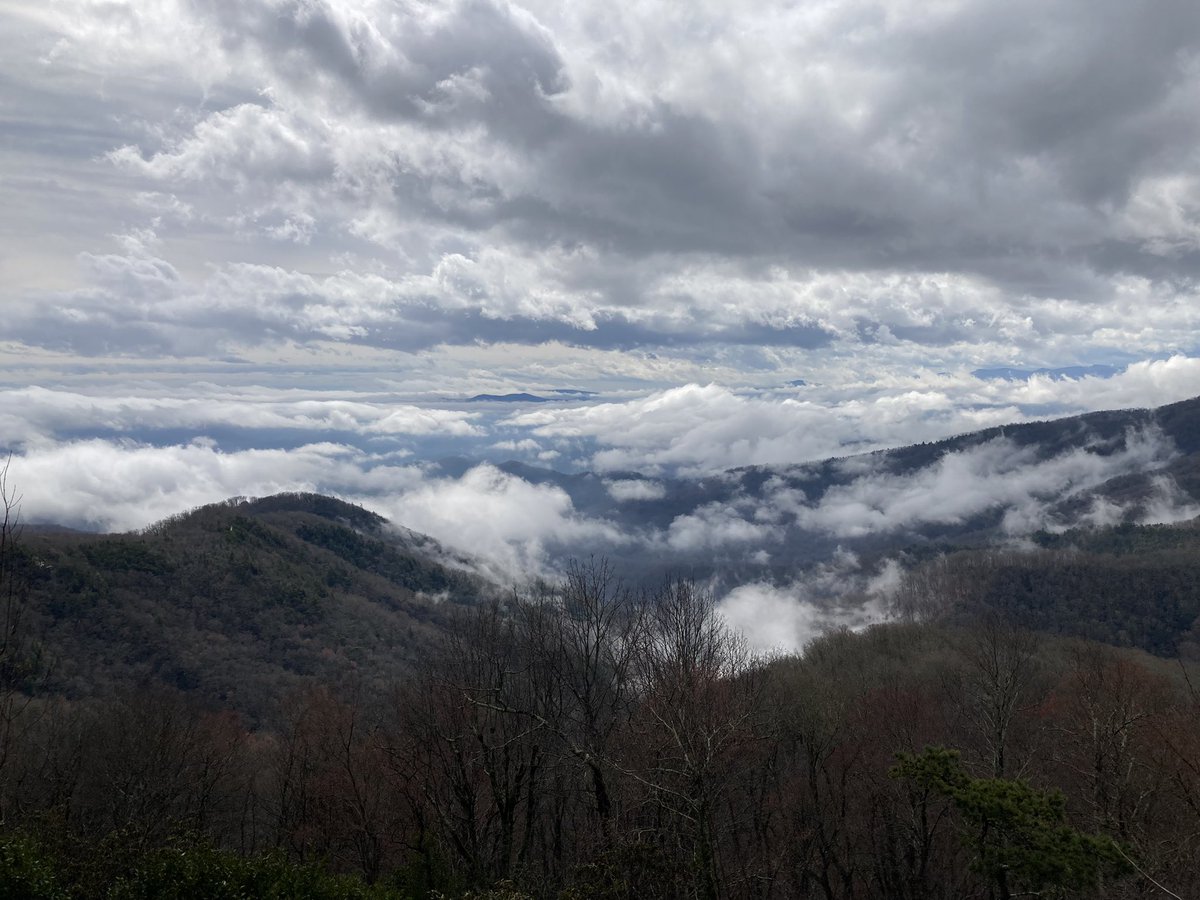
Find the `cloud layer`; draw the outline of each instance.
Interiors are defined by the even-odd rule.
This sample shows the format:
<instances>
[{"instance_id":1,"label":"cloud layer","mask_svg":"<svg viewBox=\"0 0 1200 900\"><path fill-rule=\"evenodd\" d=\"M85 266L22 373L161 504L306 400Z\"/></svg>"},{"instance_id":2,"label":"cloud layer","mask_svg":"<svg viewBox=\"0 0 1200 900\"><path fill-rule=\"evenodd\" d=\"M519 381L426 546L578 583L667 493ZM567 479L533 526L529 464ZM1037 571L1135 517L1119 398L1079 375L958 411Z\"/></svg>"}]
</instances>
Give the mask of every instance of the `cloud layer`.
<instances>
[{"instance_id":1,"label":"cloud layer","mask_svg":"<svg viewBox=\"0 0 1200 900\"><path fill-rule=\"evenodd\" d=\"M1189 1L1167 0L1148 16L1122 2L972 0L947 6L888 0L795 4L606 7L492 0L193 3L73 1L5 6L3 65L11 90L1 224L7 337L25 347L85 356L172 358L321 343L388 352L513 341L540 349L554 342L600 350L622 349L785 371L802 361L871 352L894 364L919 356L940 366L1122 362L1196 350L1195 280L1200 252L1200 160L1195 109L1200 96L1200 15Z\"/></svg>"}]
</instances>

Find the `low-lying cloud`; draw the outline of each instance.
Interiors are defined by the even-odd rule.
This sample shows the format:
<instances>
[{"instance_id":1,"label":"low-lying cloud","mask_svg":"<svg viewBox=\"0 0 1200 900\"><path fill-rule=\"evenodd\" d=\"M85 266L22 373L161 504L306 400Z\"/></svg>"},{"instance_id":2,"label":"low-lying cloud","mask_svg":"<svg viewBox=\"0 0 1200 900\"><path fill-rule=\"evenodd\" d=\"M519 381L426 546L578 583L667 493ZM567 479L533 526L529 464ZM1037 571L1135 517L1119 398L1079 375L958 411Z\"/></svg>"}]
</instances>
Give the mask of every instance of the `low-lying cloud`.
<instances>
[{"instance_id":1,"label":"low-lying cloud","mask_svg":"<svg viewBox=\"0 0 1200 900\"><path fill-rule=\"evenodd\" d=\"M34 386L0 391L0 425L10 446L53 437L57 434L106 431L135 434L150 429L186 429L201 432L222 428L282 430L299 433L344 432L361 435L392 435L474 437L484 433L476 423L479 413L392 402L377 396L343 393L341 397L294 391L235 391L211 385L198 385L170 394L126 394L114 392L54 390Z\"/></svg>"},{"instance_id":2,"label":"low-lying cloud","mask_svg":"<svg viewBox=\"0 0 1200 900\"><path fill-rule=\"evenodd\" d=\"M874 568L862 566L854 553L838 552L831 560L808 571L803 578L783 585L757 581L737 586L719 599L717 608L729 626L743 634L752 649L762 653L797 653L814 639L829 631L844 628L858 629L886 620L891 616L890 601L900 581L901 569L894 560L888 560Z\"/></svg>"},{"instance_id":3,"label":"low-lying cloud","mask_svg":"<svg viewBox=\"0 0 1200 900\"><path fill-rule=\"evenodd\" d=\"M1021 535L1052 524L1051 506L1065 498L1095 488L1114 477L1161 467L1175 456L1173 445L1158 432L1148 429L1127 433L1122 449L1106 454L1093 449L1076 449L1042 460L1037 446L1022 448L1003 436L969 449L946 454L931 465L910 474L896 475L866 472L848 484L831 488L814 507L800 507L796 518L801 527L847 537L902 530L926 524L960 524L983 513L1001 510L1005 532Z\"/></svg>"},{"instance_id":4,"label":"low-lying cloud","mask_svg":"<svg viewBox=\"0 0 1200 900\"><path fill-rule=\"evenodd\" d=\"M702 475L748 465L784 466L934 440L991 427L1099 409L1154 405L1192 396L1200 387L1200 359L1178 356L1162 360L1142 361L1109 378L1054 379L1038 376L1022 382L986 382L970 375L919 371L905 377L889 376L873 381L843 372L844 381L741 393L717 384L691 384L624 401L538 409L513 415L504 423L545 440L587 440L599 446L588 461L595 470Z\"/></svg>"},{"instance_id":5,"label":"low-lying cloud","mask_svg":"<svg viewBox=\"0 0 1200 900\"><path fill-rule=\"evenodd\" d=\"M558 487L533 484L487 465L476 466L458 478L430 477L422 466L395 463L345 445L322 443L286 450L221 451L205 442L159 447L98 439L39 446L13 458L9 478L20 496L25 521L55 523L105 531L134 530L195 507L237 496L264 496L286 491L312 491L333 494L381 513L395 523L432 536L449 547L476 558L492 576L505 580L518 580L548 573L559 560L553 551L583 546L597 552L629 541L612 523L578 515L569 496Z\"/></svg>"},{"instance_id":6,"label":"low-lying cloud","mask_svg":"<svg viewBox=\"0 0 1200 900\"><path fill-rule=\"evenodd\" d=\"M575 512L570 496L557 487L533 484L489 465L479 465L466 472L460 479L430 479L402 494L375 498L372 505L408 528L428 534L453 547L481 557L507 578L541 575L552 563L552 551L569 552L574 548L587 547L597 554L630 540L608 521L585 518Z\"/></svg>"}]
</instances>

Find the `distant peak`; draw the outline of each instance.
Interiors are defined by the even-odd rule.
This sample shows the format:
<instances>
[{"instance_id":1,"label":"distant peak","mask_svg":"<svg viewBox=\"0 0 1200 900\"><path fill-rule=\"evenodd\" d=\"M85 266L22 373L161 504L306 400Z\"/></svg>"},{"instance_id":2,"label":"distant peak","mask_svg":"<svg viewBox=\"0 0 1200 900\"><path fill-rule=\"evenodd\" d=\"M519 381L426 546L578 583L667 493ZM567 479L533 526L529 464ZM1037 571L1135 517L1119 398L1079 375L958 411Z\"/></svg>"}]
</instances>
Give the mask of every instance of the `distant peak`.
<instances>
[{"instance_id":1,"label":"distant peak","mask_svg":"<svg viewBox=\"0 0 1200 900\"><path fill-rule=\"evenodd\" d=\"M479 394L472 397L468 398L466 402L532 402L536 403L553 402L550 398L543 397L523 392L499 395L495 394Z\"/></svg>"},{"instance_id":2,"label":"distant peak","mask_svg":"<svg viewBox=\"0 0 1200 900\"><path fill-rule=\"evenodd\" d=\"M1028 380L1035 376L1047 377L1055 381L1080 379L1086 377L1109 378L1121 373L1123 368L1105 364L1094 364L1094 365L1045 368L998 367L976 369L971 374L977 378L984 380L996 380L1017 381Z\"/></svg>"}]
</instances>

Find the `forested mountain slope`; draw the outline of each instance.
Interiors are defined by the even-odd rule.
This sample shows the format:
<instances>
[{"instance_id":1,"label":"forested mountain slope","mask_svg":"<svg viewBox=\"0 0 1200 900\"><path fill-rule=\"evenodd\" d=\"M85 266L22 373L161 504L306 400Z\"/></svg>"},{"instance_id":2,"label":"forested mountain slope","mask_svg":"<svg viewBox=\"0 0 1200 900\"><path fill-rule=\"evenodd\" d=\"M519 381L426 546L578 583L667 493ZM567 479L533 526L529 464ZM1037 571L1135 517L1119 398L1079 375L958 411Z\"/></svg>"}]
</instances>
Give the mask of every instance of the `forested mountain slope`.
<instances>
[{"instance_id":1,"label":"forested mountain slope","mask_svg":"<svg viewBox=\"0 0 1200 900\"><path fill-rule=\"evenodd\" d=\"M809 567L848 549L863 559L948 557L922 566L909 578L917 603L945 608L961 601L996 607L1027 627L1135 646L1166 656L1190 651L1200 610L1200 545L1188 529L1137 530L1133 523L1168 501L1174 516L1200 495L1200 399L1151 410L1126 410L986 430L939 442L798 466L742 469L700 479L660 479L661 491L643 500L617 502L606 486L621 476L558 475L527 467L513 469L521 478L565 489L581 516L603 516L629 538L608 554L626 577L652 585L671 573L713 580L716 591L757 580L803 584ZM404 672L426 636L444 625L451 608L494 592L465 559L360 507L315 494L292 494L255 500L238 499L176 516L140 533L109 535L29 529L21 544L22 575L29 592L27 630L44 640L53 690L76 697L131 683L171 686L257 717L267 702L309 678L382 686ZM1040 552L1015 554L994 549L1050 524L1056 530L1107 520L1126 523L1113 532L1084 527L1056 536L1042 531ZM1140 536L1137 554L1116 554L1103 535ZM587 558L595 547L557 548Z\"/></svg>"},{"instance_id":2,"label":"forested mountain slope","mask_svg":"<svg viewBox=\"0 0 1200 900\"><path fill-rule=\"evenodd\" d=\"M1109 527L1073 529L1058 533L1036 532L1029 547L960 550L938 555L916 565L906 575L897 601L900 609L928 619L959 620L985 610L997 612L1014 625L1045 633L1086 638L1114 645L1136 647L1163 657L1200 658L1200 523L1200 519L1169 525L1137 525L1129 523Z\"/></svg>"},{"instance_id":3,"label":"forested mountain slope","mask_svg":"<svg viewBox=\"0 0 1200 900\"><path fill-rule=\"evenodd\" d=\"M405 671L432 630L436 630L455 605L474 602L494 589L429 538L389 526L381 517L350 504L319 495L281 495L258 500L233 500L176 516L140 533L104 535L31 531L21 536L18 581L28 589L25 630L39 638L45 648L49 689L75 697L135 684L170 686L255 716L296 685L316 679L326 683L363 682L366 687L385 685Z\"/></svg>"}]
</instances>

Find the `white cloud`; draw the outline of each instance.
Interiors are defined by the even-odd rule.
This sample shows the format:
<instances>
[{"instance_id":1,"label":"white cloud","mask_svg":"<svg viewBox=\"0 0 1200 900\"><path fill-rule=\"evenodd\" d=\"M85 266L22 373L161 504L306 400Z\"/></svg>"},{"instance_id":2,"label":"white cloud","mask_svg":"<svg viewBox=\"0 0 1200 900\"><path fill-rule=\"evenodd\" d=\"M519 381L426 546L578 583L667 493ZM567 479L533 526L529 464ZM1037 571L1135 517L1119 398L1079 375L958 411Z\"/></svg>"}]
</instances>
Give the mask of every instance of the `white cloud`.
<instances>
[{"instance_id":1,"label":"white cloud","mask_svg":"<svg viewBox=\"0 0 1200 900\"><path fill-rule=\"evenodd\" d=\"M749 521L739 514L736 506L716 503L702 506L688 514L677 516L670 524L666 536L667 543L673 550L687 552L715 549L728 545L758 545L772 541L777 535L777 530L768 525Z\"/></svg>"},{"instance_id":2,"label":"white cloud","mask_svg":"<svg viewBox=\"0 0 1200 900\"><path fill-rule=\"evenodd\" d=\"M1000 509L1006 532L1024 534L1053 524L1050 507L1061 499L1097 487L1112 478L1161 466L1175 455L1175 449L1158 432L1148 429L1126 434L1123 448L1105 455L1088 449L1071 450L1040 460L1037 446L1022 448L1005 438L997 438L966 450L947 453L932 464L909 474L864 473L848 484L831 488L815 506L799 509L797 516L800 526L849 538L901 530L925 524L960 524L977 515Z\"/></svg>"},{"instance_id":3,"label":"white cloud","mask_svg":"<svg viewBox=\"0 0 1200 900\"><path fill-rule=\"evenodd\" d=\"M815 568L806 578L786 585L754 582L736 586L718 601L718 610L730 626L744 635L753 650L765 653L777 652L796 653L822 634L838 628L858 629L887 620L891 594L900 581L900 569L896 561L885 561L877 572L863 571L852 554Z\"/></svg>"},{"instance_id":4,"label":"white cloud","mask_svg":"<svg viewBox=\"0 0 1200 900\"><path fill-rule=\"evenodd\" d=\"M508 577L529 577L543 573L549 561L548 550L555 545L583 544L596 548L624 543L627 539L610 523L584 518L575 512L571 499L563 490L552 486L535 485L486 464L469 469L460 479L430 479L415 489L393 497L380 498L375 502L395 521L432 536L455 548L486 558Z\"/></svg>"},{"instance_id":5,"label":"white cloud","mask_svg":"<svg viewBox=\"0 0 1200 900\"><path fill-rule=\"evenodd\" d=\"M830 623L824 609L812 601L803 599L791 590L763 583L754 583L739 586L721 599L718 609L730 627L744 635L752 648L760 652L795 652L828 629Z\"/></svg>"},{"instance_id":6,"label":"white cloud","mask_svg":"<svg viewBox=\"0 0 1200 900\"><path fill-rule=\"evenodd\" d=\"M626 401L539 409L513 415L506 423L547 439L591 439L599 445L590 462L598 470L672 471L698 475L746 465L782 466L926 441L1046 416L1048 408L1060 415L1120 406L1145 406L1188 397L1200 390L1200 360L1178 356L1166 360L1137 363L1116 377L1056 381L1038 376L1027 382L983 382L966 374L919 373L886 375L873 382L852 372L842 374L845 381L790 390L804 399L782 396L783 392L745 394L715 384L683 386Z\"/></svg>"},{"instance_id":7,"label":"white cloud","mask_svg":"<svg viewBox=\"0 0 1200 900\"><path fill-rule=\"evenodd\" d=\"M340 494L402 489L420 478L417 469L386 467L364 472L356 450L333 444L308 445L294 450L251 450L224 454L205 442L163 447L95 440L87 440L39 447L13 458L10 475L23 497L23 515L30 521L47 521L112 530L137 529L184 510L237 495L267 495L283 491L326 489Z\"/></svg>"},{"instance_id":8,"label":"white cloud","mask_svg":"<svg viewBox=\"0 0 1200 900\"><path fill-rule=\"evenodd\" d=\"M1181 490L1175 482L1165 476L1158 476L1153 481L1153 490L1138 519L1139 524L1170 524L1192 520L1200 515L1200 504Z\"/></svg>"},{"instance_id":9,"label":"white cloud","mask_svg":"<svg viewBox=\"0 0 1200 900\"><path fill-rule=\"evenodd\" d=\"M791 400L765 401L742 398L717 385L690 385L624 403L611 403L571 408L538 410L513 416L510 422L544 437L591 437L608 446L593 457L593 465L602 470L641 469L652 471L667 467L718 469L754 463L777 464L804 461L828 449L815 426L823 413L812 405Z\"/></svg>"},{"instance_id":10,"label":"white cloud","mask_svg":"<svg viewBox=\"0 0 1200 900\"><path fill-rule=\"evenodd\" d=\"M658 500L666 496L666 487L660 482L648 480L630 479L606 480L605 486L610 496L619 503Z\"/></svg>"},{"instance_id":11,"label":"white cloud","mask_svg":"<svg viewBox=\"0 0 1200 900\"><path fill-rule=\"evenodd\" d=\"M0 424L9 442L20 444L53 438L64 432L108 430L133 433L148 429L186 428L200 430L234 426L252 429L280 429L301 433L340 431L361 434L468 437L482 435L477 413L390 402L368 395L321 393L298 396L296 391L237 391L196 384L170 393L160 388L151 395L144 384L141 395L122 395L111 390L84 392L31 387L0 391Z\"/></svg>"}]
</instances>

